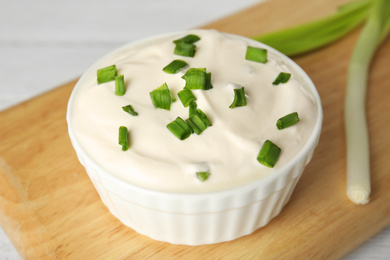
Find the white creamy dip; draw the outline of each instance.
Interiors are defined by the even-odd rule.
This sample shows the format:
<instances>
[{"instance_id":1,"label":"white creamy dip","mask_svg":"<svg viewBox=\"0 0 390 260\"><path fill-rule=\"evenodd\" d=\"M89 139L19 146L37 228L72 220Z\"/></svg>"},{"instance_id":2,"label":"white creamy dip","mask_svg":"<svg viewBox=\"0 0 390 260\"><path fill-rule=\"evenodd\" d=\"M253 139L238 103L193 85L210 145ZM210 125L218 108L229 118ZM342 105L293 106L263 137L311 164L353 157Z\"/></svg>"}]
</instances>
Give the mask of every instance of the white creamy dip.
<instances>
[{"instance_id":1,"label":"white creamy dip","mask_svg":"<svg viewBox=\"0 0 390 260\"><path fill-rule=\"evenodd\" d=\"M75 137L85 152L103 169L130 183L154 190L174 192L209 192L235 187L264 177L282 167L300 151L312 133L318 113L314 99L290 65L291 61L268 47L268 61L264 64L246 60L245 55L247 46L264 47L264 45L246 38L225 34L212 30L193 30L128 45L108 55L97 63L84 74L78 83L72 97L72 106L69 110L68 120ZM185 60L191 68L206 68L211 74L212 90L192 90L197 99L197 105L210 119L212 125L199 135L193 134L185 140L179 140L165 126L179 116L184 119L188 118L188 108L184 107L177 96L178 92L184 88L185 80L181 78L186 70L173 74L164 73L161 69L175 59ZM125 96L115 96L115 81L97 85L96 70L114 64L118 67L118 74L124 74L126 90ZM171 92L178 101L172 103L170 111L154 108L148 93L163 84L167 84ZM256 161L263 142L268 139L281 147L281 154L274 168L269 168ZM196 34L201 38L196 44L196 53L194 57L184 57L173 54L175 45L173 41L188 34ZM279 118L292 112L297 112L301 121L295 125L282 130L277 130L276 123ZM234 96L233 88L245 87L247 105L243 107L229 108ZM118 142L118 129L121 125L129 128L130 148L123 152ZM281 71L293 74L286 84L271 85ZM202 183L194 174L199 171L209 171L212 175ZM130 103L139 116L132 116L121 109Z\"/></svg>"}]
</instances>

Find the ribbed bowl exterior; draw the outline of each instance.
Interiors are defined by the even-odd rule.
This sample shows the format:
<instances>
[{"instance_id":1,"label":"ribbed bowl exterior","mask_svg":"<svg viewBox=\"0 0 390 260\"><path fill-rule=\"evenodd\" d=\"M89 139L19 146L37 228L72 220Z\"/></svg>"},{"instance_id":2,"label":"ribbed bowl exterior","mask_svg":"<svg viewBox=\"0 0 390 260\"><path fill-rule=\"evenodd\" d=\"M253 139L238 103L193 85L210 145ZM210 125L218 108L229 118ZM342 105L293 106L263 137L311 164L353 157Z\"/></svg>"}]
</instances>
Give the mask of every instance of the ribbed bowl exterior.
<instances>
[{"instance_id":1,"label":"ribbed bowl exterior","mask_svg":"<svg viewBox=\"0 0 390 260\"><path fill-rule=\"evenodd\" d=\"M196 194L178 194L152 191L131 185L105 172L87 157L78 151L77 144L73 144L79 159L85 168L101 199L111 213L123 223L137 232L153 239L174 244L196 245L209 244L232 240L250 234L267 223L280 213L282 209L289 200L294 189L306 165L310 161L314 148L298 163L293 165L277 178L270 182L260 180L242 187L225 191Z\"/></svg>"}]
</instances>

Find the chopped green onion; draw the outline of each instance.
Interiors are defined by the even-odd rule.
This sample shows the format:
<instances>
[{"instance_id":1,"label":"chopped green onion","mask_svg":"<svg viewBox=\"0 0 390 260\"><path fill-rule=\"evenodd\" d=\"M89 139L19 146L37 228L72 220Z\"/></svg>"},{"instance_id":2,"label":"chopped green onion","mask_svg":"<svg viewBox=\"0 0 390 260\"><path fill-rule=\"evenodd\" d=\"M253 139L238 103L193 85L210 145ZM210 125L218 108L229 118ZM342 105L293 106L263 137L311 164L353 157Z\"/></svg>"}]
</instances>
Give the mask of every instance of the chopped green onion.
<instances>
[{"instance_id":1,"label":"chopped green onion","mask_svg":"<svg viewBox=\"0 0 390 260\"><path fill-rule=\"evenodd\" d=\"M247 46L246 54L245 59L256 62L262 63L266 63L267 61L267 49L257 47Z\"/></svg>"},{"instance_id":2,"label":"chopped green onion","mask_svg":"<svg viewBox=\"0 0 390 260\"><path fill-rule=\"evenodd\" d=\"M291 74L289 73L281 72L273 82L272 84L274 85L278 85L279 84L288 82L289 78L290 80Z\"/></svg>"},{"instance_id":3,"label":"chopped green onion","mask_svg":"<svg viewBox=\"0 0 390 260\"><path fill-rule=\"evenodd\" d=\"M279 130L289 127L293 125L294 125L300 121L299 117L297 112L293 112L293 113L288 114L281 118L277 120L277 121L276 125Z\"/></svg>"},{"instance_id":4,"label":"chopped green onion","mask_svg":"<svg viewBox=\"0 0 390 260\"><path fill-rule=\"evenodd\" d=\"M185 61L181 60L173 60L172 62L163 68L163 71L170 74L174 74L187 67L188 67L188 65Z\"/></svg>"},{"instance_id":5,"label":"chopped green onion","mask_svg":"<svg viewBox=\"0 0 390 260\"><path fill-rule=\"evenodd\" d=\"M205 88L206 80L206 69L202 68L191 68L187 70L187 72L181 77L186 81L185 88L188 89L203 89Z\"/></svg>"},{"instance_id":6,"label":"chopped green onion","mask_svg":"<svg viewBox=\"0 0 390 260\"><path fill-rule=\"evenodd\" d=\"M228 107L231 108L246 106L247 105L245 93L245 90L243 86L242 88L238 89L234 89L234 98L232 104Z\"/></svg>"},{"instance_id":7,"label":"chopped green onion","mask_svg":"<svg viewBox=\"0 0 390 260\"><path fill-rule=\"evenodd\" d=\"M182 118L178 117L176 119L168 124L167 127L173 134L181 140L183 140L187 138L192 134L192 130L190 127Z\"/></svg>"},{"instance_id":8,"label":"chopped green onion","mask_svg":"<svg viewBox=\"0 0 390 260\"><path fill-rule=\"evenodd\" d=\"M281 150L278 146L269 140L266 140L263 145L258 155L257 160L262 164L268 167L273 168L277 161L279 157Z\"/></svg>"},{"instance_id":9,"label":"chopped green onion","mask_svg":"<svg viewBox=\"0 0 390 260\"><path fill-rule=\"evenodd\" d=\"M211 122L206 115L201 109L196 109L195 113L193 114L197 114L203 121L207 126L212 126L212 123Z\"/></svg>"},{"instance_id":10,"label":"chopped green onion","mask_svg":"<svg viewBox=\"0 0 390 260\"><path fill-rule=\"evenodd\" d=\"M117 70L115 65L113 65L100 69L97 70L97 83L100 84L115 80L115 78L117 75Z\"/></svg>"},{"instance_id":11,"label":"chopped green onion","mask_svg":"<svg viewBox=\"0 0 390 260\"><path fill-rule=\"evenodd\" d=\"M201 134L207 127L207 124L196 114L194 114L186 120L187 123L191 128L197 135Z\"/></svg>"},{"instance_id":12,"label":"chopped green onion","mask_svg":"<svg viewBox=\"0 0 390 260\"><path fill-rule=\"evenodd\" d=\"M119 127L119 131L118 144L122 146L122 150L124 151L128 150L129 146L128 135L128 131L127 127L123 126L121 126Z\"/></svg>"},{"instance_id":13,"label":"chopped green onion","mask_svg":"<svg viewBox=\"0 0 390 260\"><path fill-rule=\"evenodd\" d=\"M182 42L177 42L174 50L174 54L187 57L194 57L196 51L196 47L194 44Z\"/></svg>"},{"instance_id":14,"label":"chopped green onion","mask_svg":"<svg viewBox=\"0 0 390 260\"><path fill-rule=\"evenodd\" d=\"M199 109L197 109L194 114L189 117L186 121L187 123L197 135L201 134L207 127L212 125L210 121L204 112Z\"/></svg>"},{"instance_id":15,"label":"chopped green onion","mask_svg":"<svg viewBox=\"0 0 390 260\"><path fill-rule=\"evenodd\" d=\"M186 35L186 36L179 39L172 41L176 44L180 42L188 43L192 44L200 40L200 37L196 35L192 34L188 34L190 35Z\"/></svg>"},{"instance_id":16,"label":"chopped green onion","mask_svg":"<svg viewBox=\"0 0 390 260\"><path fill-rule=\"evenodd\" d=\"M182 77L186 82L184 89L198 89L207 90L212 88L211 79L211 73L207 73L205 68L191 68L187 70L187 71Z\"/></svg>"},{"instance_id":17,"label":"chopped green onion","mask_svg":"<svg viewBox=\"0 0 390 260\"><path fill-rule=\"evenodd\" d=\"M124 95L126 90L124 82L124 75L120 75L115 77L115 94L119 96L123 96Z\"/></svg>"},{"instance_id":18,"label":"chopped green onion","mask_svg":"<svg viewBox=\"0 0 390 260\"><path fill-rule=\"evenodd\" d=\"M208 90L214 87L212 85L211 82L211 73L206 73L206 81L204 90Z\"/></svg>"},{"instance_id":19,"label":"chopped green onion","mask_svg":"<svg viewBox=\"0 0 390 260\"><path fill-rule=\"evenodd\" d=\"M153 105L157 108L168 110L170 110L171 104L172 103L176 101L176 100L172 95L166 83L155 89L149 93L152 101Z\"/></svg>"},{"instance_id":20,"label":"chopped green onion","mask_svg":"<svg viewBox=\"0 0 390 260\"><path fill-rule=\"evenodd\" d=\"M196 113L197 107L197 103L193 101L193 103L192 101L189 105L189 117L190 117L194 114Z\"/></svg>"},{"instance_id":21,"label":"chopped green onion","mask_svg":"<svg viewBox=\"0 0 390 260\"><path fill-rule=\"evenodd\" d=\"M131 105L126 105L128 106L124 106L122 107L123 111L127 112L128 113L133 116L137 116L138 114L133 108Z\"/></svg>"},{"instance_id":22,"label":"chopped green onion","mask_svg":"<svg viewBox=\"0 0 390 260\"><path fill-rule=\"evenodd\" d=\"M196 175L198 179L202 182L206 181L209 177L211 174L208 172L196 172Z\"/></svg>"},{"instance_id":23,"label":"chopped green onion","mask_svg":"<svg viewBox=\"0 0 390 260\"><path fill-rule=\"evenodd\" d=\"M190 34L189 35L173 41L176 45L174 50L174 54L184 56L190 57L194 57L196 49L196 46L193 44L201 39L196 35Z\"/></svg>"},{"instance_id":24,"label":"chopped green onion","mask_svg":"<svg viewBox=\"0 0 390 260\"><path fill-rule=\"evenodd\" d=\"M184 106L184 107L188 107L192 102L196 100L196 98L193 94L191 90L187 89L180 90L177 94L179 98Z\"/></svg>"}]
</instances>

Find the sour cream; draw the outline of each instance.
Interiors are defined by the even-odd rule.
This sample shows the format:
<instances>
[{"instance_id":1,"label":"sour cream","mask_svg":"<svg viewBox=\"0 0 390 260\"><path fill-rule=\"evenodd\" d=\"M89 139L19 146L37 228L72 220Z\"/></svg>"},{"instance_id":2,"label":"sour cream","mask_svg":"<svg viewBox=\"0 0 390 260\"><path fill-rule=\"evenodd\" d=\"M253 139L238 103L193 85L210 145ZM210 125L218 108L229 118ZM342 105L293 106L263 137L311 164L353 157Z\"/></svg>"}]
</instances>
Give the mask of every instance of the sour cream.
<instances>
[{"instance_id":1,"label":"sour cream","mask_svg":"<svg viewBox=\"0 0 390 260\"><path fill-rule=\"evenodd\" d=\"M236 187L267 176L285 165L302 149L312 133L318 112L314 98L294 69L291 61L272 49L252 40L211 30L192 30L127 45L111 53L92 66L80 79L72 95L72 106L68 112L68 121L73 130L75 137L82 148L101 168L126 181L144 188L161 191L194 193L215 191ZM209 90L193 90L198 107L208 116L213 125L199 135L193 134L185 140L179 140L165 127L179 116L184 119L188 118L188 109L181 104L177 94L185 86L185 81L182 77L187 69L174 74L166 73L161 69L175 59L185 60L191 68L206 68L207 72L211 72L211 81L213 88ZM126 89L126 93L122 96L115 95L115 81L97 85L96 70L114 64L118 67L118 74L124 74ZM178 100L171 105L171 111L155 108L148 93L165 83L168 84L171 94ZM281 147L281 154L274 168L269 168L257 162L257 156L263 144L268 139ZM174 41L189 34L196 34L201 38L196 44L196 52L194 57L183 57L174 54ZM247 46L268 48L268 61L264 64L245 60ZM301 120L294 126L281 130L277 130L276 123L279 118L293 112L297 112ZM234 98L234 89L245 87L247 105L243 107L229 108ZM123 152L118 142L118 128L125 125L129 130L130 148ZM280 72L292 73L291 79L287 83L276 85L271 85ZM195 173L201 171L210 172L209 178L203 182L199 181ZM139 116L132 116L121 109L130 103Z\"/></svg>"}]
</instances>

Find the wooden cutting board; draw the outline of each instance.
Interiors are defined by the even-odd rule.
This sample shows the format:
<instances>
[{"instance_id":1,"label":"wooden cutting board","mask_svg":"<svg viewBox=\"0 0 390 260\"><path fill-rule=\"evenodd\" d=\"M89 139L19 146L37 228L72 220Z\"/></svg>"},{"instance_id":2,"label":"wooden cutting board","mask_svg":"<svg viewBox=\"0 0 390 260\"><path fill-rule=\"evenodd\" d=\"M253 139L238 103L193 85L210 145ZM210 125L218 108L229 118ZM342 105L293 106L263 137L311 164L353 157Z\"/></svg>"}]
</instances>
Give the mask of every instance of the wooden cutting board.
<instances>
[{"instance_id":1,"label":"wooden cutting board","mask_svg":"<svg viewBox=\"0 0 390 260\"><path fill-rule=\"evenodd\" d=\"M389 158L390 136L390 103L387 99L390 95L390 38L385 42L378 51L370 73L367 106L371 150L372 190L371 202L363 206L354 205L346 198L345 155L345 142L343 120L343 104L348 60L360 30L325 48L293 59L309 74L317 87L323 103L324 121L321 139L312 161L306 169L290 201L280 215L265 227L258 230L252 234L230 242L192 247L158 242L139 234L124 226L109 213L100 200L86 173L78 161L68 138L65 117L68 98L76 81L71 82L42 95L0 113L0 223L22 256L28 259L199 259L309 259L337 259L349 252L390 223L390 162ZM273 0L255 6L205 26L227 32L248 36L264 33L317 18L335 11L336 6L347 1Z\"/></svg>"}]
</instances>

